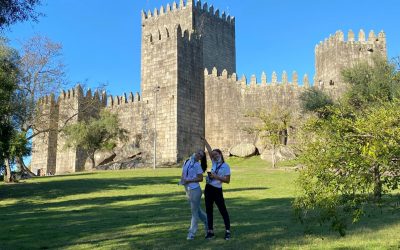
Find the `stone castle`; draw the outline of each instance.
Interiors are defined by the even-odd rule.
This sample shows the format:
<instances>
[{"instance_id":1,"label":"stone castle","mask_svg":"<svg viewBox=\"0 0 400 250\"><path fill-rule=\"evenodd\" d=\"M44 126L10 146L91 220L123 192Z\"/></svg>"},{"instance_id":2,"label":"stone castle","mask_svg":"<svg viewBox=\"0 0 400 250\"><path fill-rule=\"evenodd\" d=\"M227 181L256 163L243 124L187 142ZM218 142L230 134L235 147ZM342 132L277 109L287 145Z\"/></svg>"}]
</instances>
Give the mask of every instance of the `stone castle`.
<instances>
[{"instance_id":1,"label":"stone castle","mask_svg":"<svg viewBox=\"0 0 400 250\"><path fill-rule=\"evenodd\" d=\"M235 30L235 18L220 12L205 3L180 0L179 5L174 3L153 11L142 12L141 81L141 93L111 97L105 94L96 92L92 94L89 89L85 94L80 86L62 93L57 98L53 95L44 98L39 101L39 106L43 115L42 124L49 131L33 138L31 170L43 169L49 173L57 174L86 170L87 154L81 149L64 149L65 140L59 130L66 124L76 122L97 114L102 108L118 114L121 124L129 133L128 143L140 149L142 156L150 167L155 152L158 165L179 162L197 149L205 147L199 136L205 136L213 147L221 148L225 152L231 147L243 142L254 143L254 137L243 131L243 126L250 122L244 116L245 111L281 105L298 109L298 95L306 89L312 87L323 89L335 97L345 88L340 75L341 70L361 60L371 61L374 54L386 55L386 41L383 31L376 36L372 30L366 38L364 31L360 31L356 40L353 31L348 31L347 41L340 30L315 46L315 75L312 83L305 74L300 85L298 74L294 71L289 82L287 72L282 73L279 83L275 71L269 79L263 72L260 83L253 74L249 82L244 76L239 80L236 74Z\"/></svg>"}]
</instances>

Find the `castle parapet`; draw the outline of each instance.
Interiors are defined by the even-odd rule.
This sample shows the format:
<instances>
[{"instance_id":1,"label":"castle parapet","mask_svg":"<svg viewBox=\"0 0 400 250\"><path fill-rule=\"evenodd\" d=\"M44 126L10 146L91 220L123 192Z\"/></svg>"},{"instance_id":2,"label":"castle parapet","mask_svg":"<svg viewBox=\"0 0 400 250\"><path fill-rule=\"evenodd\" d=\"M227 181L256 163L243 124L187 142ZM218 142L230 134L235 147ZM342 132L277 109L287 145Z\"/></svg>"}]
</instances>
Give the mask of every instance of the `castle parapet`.
<instances>
[{"instance_id":1,"label":"castle parapet","mask_svg":"<svg viewBox=\"0 0 400 250\"><path fill-rule=\"evenodd\" d=\"M120 96L116 96L114 97L111 95L108 96L106 106L109 108L117 107L126 105L130 105L135 104L141 102L141 97L138 91L134 95L131 91L129 94L124 93Z\"/></svg>"},{"instance_id":2,"label":"castle parapet","mask_svg":"<svg viewBox=\"0 0 400 250\"><path fill-rule=\"evenodd\" d=\"M248 85L247 79L244 74L239 81L237 78L237 74L235 73L229 75L226 69L219 73L216 67L214 67L210 74L208 69L204 69L204 76L209 78L210 77L217 78L222 80L226 80L229 82L236 83L244 88L261 87L261 88L266 87L266 88L287 86L300 87L310 87L310 85L307 74L304 75L302 84L299 84L298 73L295 71L293 71L291 79L292 79L291 83L288 78L288 74L284 70L281 76L281 80L279 83L277 73L273 70L271 77L271 82L267 82L267 74L264 72L262 72L261 77L261 82L258 81L256 75L252 75L250 78L250 82Z\"/></svg>"},{"instance_id":3,"label":"castle parapet","mask_svg":"<svg viewBox=\"0 0 400 250\"><path fill-rule=\"evenodd\" d=\"M355 39L354 31L350 30L349 29L347 36L347 40L345 40L345 38L344 33L340 30L336 31L335 35L331 35L323 41L320 41L320 43L316 45L316 49L315 47L316 52L317 52L324 49L324 48L328 48L336 46L340 44L347 46L351 46L359 44L386 44L386 37L384 31L380 31L380 32L377 37L372 29L368 35L368 39L366 39L365 31L361 29L358 33L358 40Z\"/></svg>"},{"instance_id":4,"label":"castle parapet","mask_svg":"<svg viewBox=\"0 0 400 250\"><path fill-rule=\"evenodd\" d=\"M161 6L158 10L156 7L153 11L149 10L146 13L143 9L141 12L142 22L146 22L150 20L155 19L161 16L168 15L173 15L177 12L184 9L190 8L197 11L202 13L206 13L211 16L213 16L223 21L233 25L235 24L235 18L228 15L224 12L220 13L219 9L214 10L213 4L208 7L207 3L202 4L200 0L195 4L193 0L188 0L186 1L180 0L179 5L174 1L171 6L169 3L165 6Z\"/></svg>"}]
</instances>

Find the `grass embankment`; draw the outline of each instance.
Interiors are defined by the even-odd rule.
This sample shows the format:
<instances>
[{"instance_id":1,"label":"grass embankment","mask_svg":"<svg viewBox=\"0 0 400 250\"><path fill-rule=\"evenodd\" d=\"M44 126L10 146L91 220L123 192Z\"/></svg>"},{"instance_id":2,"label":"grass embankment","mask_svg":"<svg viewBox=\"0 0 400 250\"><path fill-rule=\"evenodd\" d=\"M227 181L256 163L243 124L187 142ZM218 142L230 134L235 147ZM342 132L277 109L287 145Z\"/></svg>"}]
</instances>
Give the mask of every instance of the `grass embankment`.
<instances>
[{"instance_id":1,"label":"grass embankment","mask_svg":"<svg viewBox=\"0 0 400 250\"><path fill-rule=\"evenodd\" d=\"M191 248L208 249L346 249L398 249L400 245L400 213L389 213L388 210L377 211L375 215L349 228L347 237L341 238L337 233L326 231L319 227L308 227L305 234L305 227L295 220L291 207L296 192L294 183L297 175L295 171L275 170L269 169L269 165L256 157L246 159L229 159L232 170L232 183L225 186L224 192L232 223L232 241L226 242L222 239L224 230L222 219L215 209L216 240L209 241L203 240L203 226L194 241L186 242L186 236L190 221L190 212L182 187L177 185L180 169L159 169L155 171L148 169L86 173L62 176L34 178L23 183L8 185L0 185L0 249L167 249L187 249Z\"/></svg>"}]
</instances>

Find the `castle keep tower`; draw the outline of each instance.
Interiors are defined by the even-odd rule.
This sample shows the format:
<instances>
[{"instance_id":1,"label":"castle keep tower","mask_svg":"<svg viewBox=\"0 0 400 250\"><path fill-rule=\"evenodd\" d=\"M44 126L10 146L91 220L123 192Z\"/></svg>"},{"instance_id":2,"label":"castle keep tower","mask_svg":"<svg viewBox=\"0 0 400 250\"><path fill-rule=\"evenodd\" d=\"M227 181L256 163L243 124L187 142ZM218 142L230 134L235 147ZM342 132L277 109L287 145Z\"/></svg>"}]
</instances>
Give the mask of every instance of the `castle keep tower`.
<instances>
[{"instance_id":1,"label":"castle keep tower","mask_svg":"<svg viewBox=\"0 0 400 250\"><path fill-rule=\"evenodd\" d=\"M224 14L220 15L218 10L214 12L214 7L208 8L206 3L203 7L199 1L195 6L194 0L188 0L186 4L181 0L179 6L175 3L147 13L142 12L141 85L143 100L149 103L152 110L150 126L154 126L156 133L151 136L157 136L157 158L161 162L177 162L203 146L200 136L204 136L204 75L203 71L205 67L215 67L221 69L226 68L231 72L236 71L235 44L235 24L233 18L228 17Z\"/></svg>"},{"instance_id":2,"label":"castle keep tower","mask_svg":"<svg viewBox=\"0 0 400 250\"><path fill-rule=\"evenodd\" d=\"M386 41L385 34L382 30L376 37L374 31L370 31L367 40L363 30L360 30L358 34L358 40L356 41L353 31L349 30L347 40L346 42L342 31L338 31L323 42L315 46L315 68L316 72L315 79L315 84L334 94L336 96L340 95L345 91L346 87L341 78L341 71L345 68L353 66L358 62L365 61L372 64L372 59L374 55L380 55L386 58Z\"/></svg>"}]
</instances>

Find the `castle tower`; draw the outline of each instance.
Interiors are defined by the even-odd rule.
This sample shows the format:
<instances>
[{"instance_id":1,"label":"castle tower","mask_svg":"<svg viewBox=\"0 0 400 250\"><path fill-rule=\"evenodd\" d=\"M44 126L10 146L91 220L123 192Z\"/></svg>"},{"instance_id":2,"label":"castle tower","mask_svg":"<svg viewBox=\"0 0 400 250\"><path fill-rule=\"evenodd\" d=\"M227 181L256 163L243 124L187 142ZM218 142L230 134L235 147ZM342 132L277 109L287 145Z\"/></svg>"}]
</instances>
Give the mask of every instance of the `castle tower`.
<instances>
[{"instance_id":1,"label":"castle tower","mask_svg":"<svg viewBox=\"0 0 400 250\"><path fill-rule=\"evenodd\" d=\"M373 31L370 31L368 37L366 38L364 31L360 29L358 36L358 41L355 40L354 33L350 30L348 33L347 42L342 31L338 31L323 42L315 46L315 65L316 75L314 84L333 93L337 96L345 91L346 87L341 78L341 71L345 68L353 66L358 62L365 61L372 64L372 59L374 55L380 55L386 58L387 54L386 49L386 42L385 33L382 31L376 36Z\"/></svg>"},{"instance_id":2,"label":"castle tower","mask_svg":"<svg viewBox=\"0 0 400 250\"><path fill-rule=\"evenodd\" d=\"M41 131L45 131L32 138L32 148L31 171L37 173L39 169L45 173L49 173L54 174L56 170L56 159L57 139L58 117L58 105L55 99L54 93L49 96L47 96L38 101L38 106L39 114L36 118L35 124L37 129Z\"/></svg>"},{"instance_id":3,"label":"castle tower","mask_svg":"<svg viewBox=\"0 0 400 250\"><path fill-rule=\"evenodd\" d=\"M100 109L105 106L104 97L102 100L97 92L92 96L90 89L85 96L80 85L77 85L75 88L62 92L59 97L58 104L59 109L58 116L58 130L62 130L65 126L89 119L98 115ZM85 170L85 163L88 156L86 152L80 148L65 148L65 138L62 133L58 133L57 143L56 166L55 173L69 173L83 171Z\"/></svg>"},{"instance_id":4,"label":"castle tower","mask_svg":"<svg viewBox=\"0 0 400 250\"><path fill-rule=\"evenodd\" d=\"M156 135L157 163L177 162L196 150L203 147L200 136L204 136L204 67L226 68L232 72L236 70L235 47L235 31L234 20L224 14L220 16L218 11L214 12L213 7L208 8L206 3L203 7L199 1L195 6L194 0L188 0L186 4L181 0L179 4L174 3L148 13L142 12L142 38L141 61L141 85L143 101L148 102L152 110L149 120L149 125L153 127L152 141Z\"/></svg>"}]
</instances>

